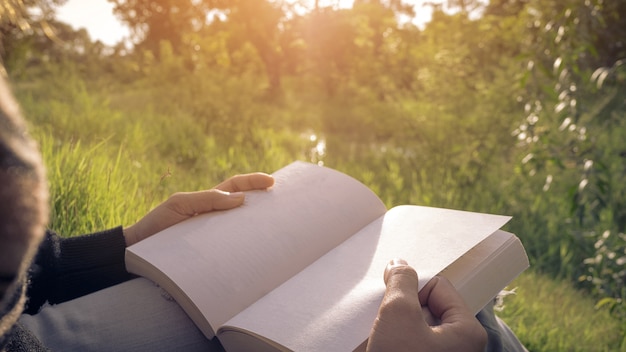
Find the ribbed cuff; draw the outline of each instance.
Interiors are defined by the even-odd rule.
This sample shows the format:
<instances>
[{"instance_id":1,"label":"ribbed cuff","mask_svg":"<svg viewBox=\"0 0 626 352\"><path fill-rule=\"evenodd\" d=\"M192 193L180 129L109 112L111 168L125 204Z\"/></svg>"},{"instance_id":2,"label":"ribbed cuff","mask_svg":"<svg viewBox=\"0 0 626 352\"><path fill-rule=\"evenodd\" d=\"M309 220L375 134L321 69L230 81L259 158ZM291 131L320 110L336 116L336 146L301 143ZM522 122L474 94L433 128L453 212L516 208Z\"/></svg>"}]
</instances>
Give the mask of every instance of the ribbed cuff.
<instances>
[{"instance_id":1,"label":"ribbed cuff","mask_svg":"<svg viewBox=\"0 0 626 352\"><path fill-rule=\"evenodd\" d=\"M131 277L126 270L124 259L126 244L121 226L106 231L78 237L63 238L60 242L60 258L56 268L57 278L55 285L56 294L51 303L63 302L116 284L127 280Z\"/></svg>"}]
</instances>

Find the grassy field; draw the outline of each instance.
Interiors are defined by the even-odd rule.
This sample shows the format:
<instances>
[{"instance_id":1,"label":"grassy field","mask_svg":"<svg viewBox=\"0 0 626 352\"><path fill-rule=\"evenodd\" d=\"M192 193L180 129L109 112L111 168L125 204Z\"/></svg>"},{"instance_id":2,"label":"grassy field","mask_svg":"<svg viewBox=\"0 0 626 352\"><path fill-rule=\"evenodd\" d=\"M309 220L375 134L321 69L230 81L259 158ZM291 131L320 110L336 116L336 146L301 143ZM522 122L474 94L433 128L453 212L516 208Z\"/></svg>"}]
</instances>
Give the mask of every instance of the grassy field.
<instances>
[{"instance_id":1,"label":"grassy field","mask_svg":"<svg viewBox=\"0 0 626 352\"><path fill-rule=\"evenodd\" d=\"M63 234L79 234L119 225L131 224L166 197L172 189L184 190L199 189L217 183L217 175L205 175L206 182L199 181L192 175L179 175L174 171L160 175L156 172L150 172L151 167L145 164L140 167L124 157L124 149L113 149L107 154L108 145L103 143L89 147L79 143L71 144L60 143L54 144L49 136L37 134L43 148L51 184L53 201L53 214L51 227ZM577 289L567 282L553 279L537 273L531 268L511 284L509 289L515 289L516 294L505 297L503 310L497 314L503 318L530 351L619 351L624 334L623 326L604 309L595 309L595 300ZM153 186L149 187L141 183L147 181L139 175L145 176Z\"/></svg>"},{"instance_id":2,"label":"grassy field","mask_svg":"<svg viewBox=\"0 0 626 352\"><path fill-rule=\"evenodd\" d=\"M51 227L66 237L132 223L174 192L207 189L234 174L256 171L272 172L294 160L316 161L355 177L377 193L388 207L407 203L513 216L504 229L518 235L527 250L532 268L512 284L518 294L508 297L502 314L531 351L622 351L626 349L626 132L626 52L620 44L626 27L624 2L599 0L449 1L444 4L424 4L433 10L432 18L422 29L400 19L414 16L411 1L359 1L351 8L320 7L300 13L293 1L186 1L190 11L182 10L179 2L148 0L118 8L115 15L126 20L135 32L131 41L112 48L90 40L88 33L53 19L55 1L10 1L1 22L0 58L44 155L51 187Z\"/></svg>"},{"instance_id":3,"label":"grassy field","mask_svg":"<svg viewBox=\"0 0 626 352\"><path fill-rule=\"evenodd\" d=\"M228 130L225 124L223 134L207 133L173 103L169 111L161 111L150 104L142 104L140 96L146 93L130 88L126 93L90 93L80 81L64 80L57 90L42 90L35 84L19 85L18 95L30 122L33 134L40 144L47 166L51 189L52 213L50 227L62 234L70 236L115 226L131 224L173 192L198 190L211 187L232 174L255 171L271 172L296 159L311 160L314 146L309 134L273 127L269 122L240 126L241 130ZM547 275L541 275L532 268L511 285L518 294L506 298L504 309L499 313L531 351L613 351L626 350L624 324L604 309L595 309L597 299L575 288L571 282L553 279ZM355 160L327 157L333 167L344 171L367 184L389 205L400 202L410 202L427 205L437 205L435 200L470 199L473 205L488 204L495 209L500 205L486 193L479 197L473 193L463 195L453 176L441 179L431 178L432 183L416 183L408 189L403 164L371 154L367 165L360 165ZM263 111L268 107L252 102L251 107L237 112L262 120L264 116L289 115L289 110ZM521 240L549 246L556 246L539 238L540 233L520 233ZM559 253L559 246L544 249L546 253ZM446 175L445 170L431 169L435 175ZM224 106L241 104L243 102L224 102ZM543 258L530 257L536 264Z\"/></svg>"},{"instance_id":4,"label":"grassy field","mask_svg":"<svg viewBox=\"0 0 626 352\"><path fill-rule=\"evenodd\" d=\"M503 309L497 313L511 328L530 351L626 351L624 347L619 347L624 337L623 326L604 309L596 309L594 299L582 292L577 290L570 284L561 280L555 280L537 273L531 269L516 279L508 288L515 290L515 294L505 297Z\"/></svg>"}]
</instances>

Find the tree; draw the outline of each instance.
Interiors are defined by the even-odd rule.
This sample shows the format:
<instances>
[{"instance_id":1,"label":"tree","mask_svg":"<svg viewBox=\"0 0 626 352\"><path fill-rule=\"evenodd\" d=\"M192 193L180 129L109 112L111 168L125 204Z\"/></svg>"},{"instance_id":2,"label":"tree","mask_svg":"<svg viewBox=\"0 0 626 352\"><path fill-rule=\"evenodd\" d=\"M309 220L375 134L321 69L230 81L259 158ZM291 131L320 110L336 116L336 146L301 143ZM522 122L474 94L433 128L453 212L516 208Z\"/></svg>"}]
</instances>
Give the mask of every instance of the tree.
<instances>
[{"instance_id":1,"label":"tree","mask_svg":"<svg viewBox=\"0 0 626 352\"><path fill-rule=\"evenodd\" d=\"M624 256L618 255L625 249L626 229L626 170L623 166L626 147L626 102L623 98L626 94L626 51L623 46L626 23L624 2L587 1L583 3L575 0L557 2L544 0L530 0L521 13L527 24L522 50L526 56L527 70L521 81L526 92L519 97L524 103L525 118L515 132L524 160L524 168L529 174L529 178L545 178L544 193L555 193L553 199L561 198L565 205L562 214L569 217L557 230L563 246L548 270L562 274L561 268L570 266L575 269L564 272L592 289L597 295L613 297L616 303L626 298L626 274L623 269ZM626 307L621 303L621 314L626 315ZM556 212L557 208L551 207L550 212Z\"/></svg>"},{"instance_id":2,"label":"tree","mask_svg":"<svg viewBox=\"0 0 626 352\"><path fill-rule=\"evenodd\" d=\"M176 52L181 52L183 44L183 37L185 33L199 30L205 25L210 7L204 1L184 0L107 0L114 4L114 13L131 28L134 39L138 47L150 50L153 54L158 55L161 41L169 41Z\"/></svg>"},{"instance_id":3,"label":"tree","mask_svg":"<svg viewBox=\"0 0 626 352\"><path fill-rule=\"evenodd\" d=\"M215 0L194 1L190 0L108 0L115 4L114 11L133 30L138 49L147 49L158 57L162 41L169 41L177 55L190 51L185 48L191 44L186 38L193 38L193 33L215 33L215 28L207 31L207 27L212 26L226 30L229 34L231 48L234 50L248 42L253 45L264 65L268 77L269 89L272 94L280 90L282 55L280 40L281 32L279 28L286 18L282 6L266 0L235 0L231 1Z\"/></svg>"},{"instance_id":4,"label":"tree","mask_svg":"<svg viewBox=\"0 0 626 352\"><path fill-rule=\"evenodd\" d=\"M358 52L357 31L351 10L334 10L329 7L319 7L313 11L302 16L295 25L301 39L302 47L302 54L299 61L300 74L309 82L311 88L320 86L326 98L332 97L340 87L351 76L351 67Z\"/></svg>"},{"instance_id":5,"label":"tree","mask_svg":"<svg viewBox=\"0 0 626 352\"><path fill-rule=\"evenodd\" d=\"M275 96L280 93L283 59L283 53L280 39L284 32L279 31L280 25L285 21L285 13L281 7L265 0L237 0L229 2L227 10L229 24L232 31L233 38L238 38L237 42L240 43L250 42L255 48L264 65L268 80L270 96Z\"/></svg>"},{"instance_id":6,"label":"tree","mask_svg":"<svg viewBox=\"0 0 626 352\"><path fill-rule=\"evenodd\" d=\"M51 38L54 38L54 32L48 22L54 19L54 7L62 4L67 0L0 0L0 64L3 64L6 57L13 50L14 42L20 40L38 28Z\"/></svg>"}]
</instances>

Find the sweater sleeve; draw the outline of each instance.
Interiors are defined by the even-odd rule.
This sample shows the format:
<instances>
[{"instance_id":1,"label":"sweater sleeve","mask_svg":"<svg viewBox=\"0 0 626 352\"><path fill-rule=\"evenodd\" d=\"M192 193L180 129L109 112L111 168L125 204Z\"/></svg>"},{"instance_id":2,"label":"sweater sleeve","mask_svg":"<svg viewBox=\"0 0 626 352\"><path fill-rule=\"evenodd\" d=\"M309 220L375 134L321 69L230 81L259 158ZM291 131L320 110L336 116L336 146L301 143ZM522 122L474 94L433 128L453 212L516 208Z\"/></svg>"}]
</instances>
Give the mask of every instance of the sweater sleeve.
<instances>
[{"instance_id":1,"label":"sweater sleeve","mask_svg":"<svg viewBox=\"0 0 626 352\"><path fill-rule=\"evenodd\" d=\"M64 302L128 280L132 277L125 269L124 254L126 245L121 226L105 231L83 236L63 238L52 232L48 232L40 247L39 252L30 270L30 281L27 295L29 299L26 312L32 314L38 311L41 306L46 302L53 304Z\"/></svg>"}]
</instances>

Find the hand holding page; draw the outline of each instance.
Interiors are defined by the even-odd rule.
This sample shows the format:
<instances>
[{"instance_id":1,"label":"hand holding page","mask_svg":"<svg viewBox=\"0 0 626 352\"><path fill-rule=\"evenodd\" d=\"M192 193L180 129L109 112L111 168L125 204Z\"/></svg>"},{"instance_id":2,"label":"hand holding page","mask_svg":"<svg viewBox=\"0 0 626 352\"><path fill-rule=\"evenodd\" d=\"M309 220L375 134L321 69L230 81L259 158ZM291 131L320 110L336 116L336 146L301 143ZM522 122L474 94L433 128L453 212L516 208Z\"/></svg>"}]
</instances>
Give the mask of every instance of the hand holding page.
<instances>
[{"instance_id":1,"label":"hand holding page","mask_svg":"<svg viewBox=\"0 0 626 352\"><path fill-rule=\"evenodd\" d=\"M378 197L358 181L334 170L298 161L274 173L276 183L271 190L249 193L242 207L224 212L202 215L174 226L127 249L127 270L156 281L176 299L208 338L217 334L227 351L248 350L293 350L297 351L336 350L352 351L366 340L385 289L382 277L385 266L391 258L402 257L419 272L420 288L432 277L441 273L449 278L474 310L478 311L528 265L523 248L515 236L498 229L508 221L509 217L414 206L400 206L387 211Z\"/></svg>"}]
</instances>

